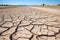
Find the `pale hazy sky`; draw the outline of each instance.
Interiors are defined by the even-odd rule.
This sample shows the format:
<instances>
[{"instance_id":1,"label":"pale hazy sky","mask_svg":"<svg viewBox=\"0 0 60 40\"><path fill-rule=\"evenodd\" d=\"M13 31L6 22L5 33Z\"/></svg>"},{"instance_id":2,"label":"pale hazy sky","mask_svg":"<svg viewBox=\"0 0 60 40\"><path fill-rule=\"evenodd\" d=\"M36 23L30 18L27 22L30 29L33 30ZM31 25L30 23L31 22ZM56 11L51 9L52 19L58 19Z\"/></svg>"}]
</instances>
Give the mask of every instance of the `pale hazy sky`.
<instances>
[{"instance_id":1,"label":"pale hazy sky","mask_svg":"<svg viewBox=\"0 0 60 40\"><path fill-rule=\"evenodd\" d=\"M0 4L8 4L19 5L37 5L45 3L46 4L60 4L60 0L0 0Z\"/></svg>"}]
</instances>

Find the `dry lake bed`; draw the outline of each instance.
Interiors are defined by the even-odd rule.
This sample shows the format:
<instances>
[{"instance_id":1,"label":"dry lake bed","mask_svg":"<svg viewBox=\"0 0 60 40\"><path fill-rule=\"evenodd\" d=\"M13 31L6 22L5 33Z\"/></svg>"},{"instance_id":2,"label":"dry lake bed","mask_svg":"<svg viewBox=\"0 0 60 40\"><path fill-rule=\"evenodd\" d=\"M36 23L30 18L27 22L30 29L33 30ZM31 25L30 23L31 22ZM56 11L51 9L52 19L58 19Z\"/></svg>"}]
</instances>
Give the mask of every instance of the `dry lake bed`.
<instances>
[{"instance_id":1,"label":"dry lake bed","mask_svg":"<svg viewBox=\"0 0 60 40\"><path fill-rule=\"evenodd\" d=\"M54 7L56 8L52 7L42 7L28 6L19 6L17 7L0 7L0 40L60 40L60 8L59 10L60 6L59 8Z\"/></svg>"}]
</instances>

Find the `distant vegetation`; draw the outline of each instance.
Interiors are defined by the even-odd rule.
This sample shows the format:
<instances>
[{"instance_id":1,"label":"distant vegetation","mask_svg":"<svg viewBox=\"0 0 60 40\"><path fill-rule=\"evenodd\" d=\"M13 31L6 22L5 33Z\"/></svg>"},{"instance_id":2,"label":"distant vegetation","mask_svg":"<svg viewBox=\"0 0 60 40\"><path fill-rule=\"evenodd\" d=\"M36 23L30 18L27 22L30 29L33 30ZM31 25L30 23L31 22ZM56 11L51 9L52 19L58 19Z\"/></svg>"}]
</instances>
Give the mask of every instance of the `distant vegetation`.
<instances>
[{"instance_id":1,"label":"distant vegetation","mask_svg":"<svg viewBox=\"0 0 60 40\"><path fill-rule=\"evenodd\" d=\"M14 6L12 5L4 4L0 4L0 6Z\"/></svg>"},{"instance_id":2,"label":"distant vegetation","mask_svg":"<svg viewBox=\"0 0 60 40\"><path fill-rule=\"evenodd\" d=\"M45 6L45 4L41 4L44 6Z\"/></svg>"},{"instance_id":3,"label":"distant vegetation","mask_svg":"<svg viewBox=\"0 0 60 40\"><path fill-rule=\"evenodd\" d=\"M12 5L4 4L0 4L0 6L40 6L38 5ZM41 6L46 6L46 4L42 3L44 4L40 5ZM60 4L57 4L57 6L60 6ZM49 6L49 5L48 4L48 6Z\"/></svg>"},{"instance_id":4,"label":"distant vegetation","mask_svg":"<svg viewBox=\"0 0 60 40\"><path fill-rule=\"evenodd\" d=\"M27 5L12 5L4 4L0 4L0 6L29 6Z\"/></svg>"},{"instance_id":5,"label":"distant vegetation","mask_svg":"<svg viewBox=\"0 0 60 40\"><path fill-rule=\"evenodd\" d=\"M59 6L60 6L60 4L56 4Z\"/></svg>"}]
</instances>

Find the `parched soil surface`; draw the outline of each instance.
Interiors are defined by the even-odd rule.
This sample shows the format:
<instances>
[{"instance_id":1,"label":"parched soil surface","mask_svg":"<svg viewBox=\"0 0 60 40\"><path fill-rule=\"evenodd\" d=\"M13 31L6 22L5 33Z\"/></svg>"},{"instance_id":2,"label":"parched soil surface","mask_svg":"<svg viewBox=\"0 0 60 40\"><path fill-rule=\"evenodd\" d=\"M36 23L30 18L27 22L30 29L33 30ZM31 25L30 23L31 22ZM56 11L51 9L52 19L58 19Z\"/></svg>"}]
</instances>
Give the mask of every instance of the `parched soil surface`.
<instances>
[{"instance_id":1,"label":"parched soil surface","mask_svg":"<svg viewBox=\"0 0 60 40\"><path fill-rule=\"evenodd\" d=\"M59 8L55 8L51 7L53 8L47 7L30 7L33 8L41 10L46 11L50 13L59 14L60 16L60 8L58 7Z\"/></svg>"},{"instance_id":2,"label":"parched soil surface","mask_svg":"<svg viewBox=\"0 0 60 40\"><path fill-rule=\"evenodd\" d=\"M52 5L48 6L49 5L45 6L39 6L37 7L49 8L56 9L60 9L60 6L56 5Z\"/></svg>"},{"instance_id":3,"label":"parched soil surface","mask_svg":"<svg viewBox=\"0 0 60 40\"><path fill-rule=\"evenodd\" d=\"M60 40L60 15L56 13L51 13L53 12L49 13L48 11L44 11L40 9L32 8L34 7L15 7L17 8L4 9L0 9L0 40Z\"/></svg>"}]
</instances>

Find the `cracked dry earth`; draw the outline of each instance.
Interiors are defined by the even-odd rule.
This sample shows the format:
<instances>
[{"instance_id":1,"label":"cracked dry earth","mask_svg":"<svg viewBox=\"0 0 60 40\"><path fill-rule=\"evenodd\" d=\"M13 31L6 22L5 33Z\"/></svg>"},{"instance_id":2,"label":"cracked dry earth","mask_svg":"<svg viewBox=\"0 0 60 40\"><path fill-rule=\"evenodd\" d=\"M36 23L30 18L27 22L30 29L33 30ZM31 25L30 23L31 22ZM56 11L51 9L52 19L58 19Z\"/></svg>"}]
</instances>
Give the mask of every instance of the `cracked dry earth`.
<instances>
[{"instance_id":1,"label":"cracked dry earth","mask_svg":"<svg viewBox=\"0 0 60 40\"><path fill-rule=\"evenodd\" d=\"M40 10L32 9L34 8L24 7L20 7L22 8L18 8L4 9L0 9L0 40L60 40L60 18L59 20L60 16L57 14L51 13Z\"/></svg>"}]
</instances>

